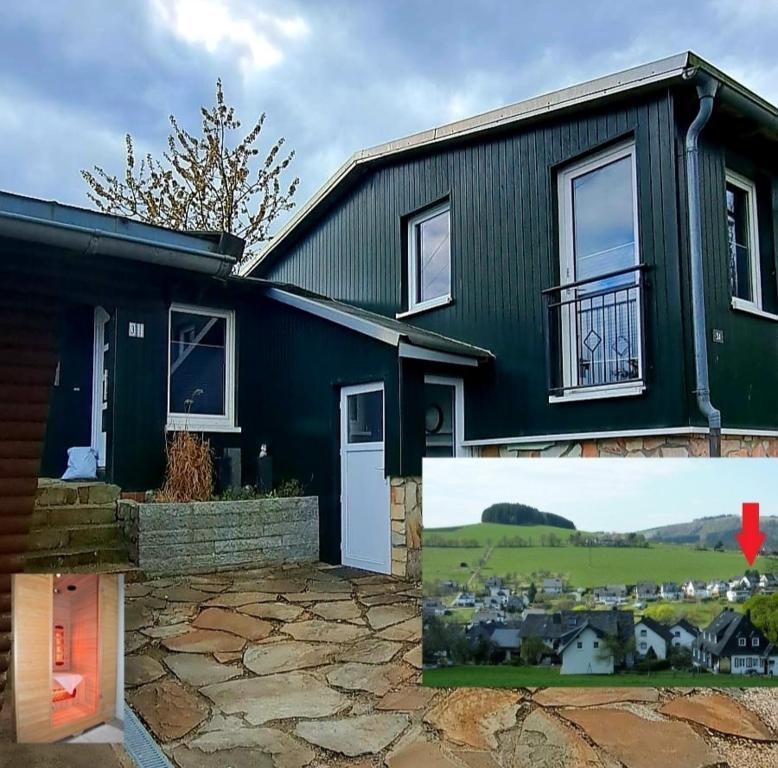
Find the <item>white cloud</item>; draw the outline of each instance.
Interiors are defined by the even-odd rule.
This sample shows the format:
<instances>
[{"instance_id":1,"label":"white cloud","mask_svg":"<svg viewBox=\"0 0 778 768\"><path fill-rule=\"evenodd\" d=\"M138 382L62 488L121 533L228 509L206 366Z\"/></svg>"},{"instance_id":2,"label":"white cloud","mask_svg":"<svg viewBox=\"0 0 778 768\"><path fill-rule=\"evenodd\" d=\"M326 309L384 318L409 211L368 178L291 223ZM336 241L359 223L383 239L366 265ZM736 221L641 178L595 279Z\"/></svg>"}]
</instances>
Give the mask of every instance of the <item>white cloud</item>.
<instances>
[{"instance_id":1,"label":"white cloud","mask_svg":"<svg viewBox=\"0 0 778 768\"><path fill-rule=\"evenodd\" d=\"M480 459L464 460L426 460L423 469L424 523L431 528L461 525L478 522L483 510L492 503L505 502L527 503L544 511L560 514L572 520L581 530L604 530L627 531L687 520L706 515L739 514L742 501L751 499L761 502L764 515L778 512L778 491L773 480L774 469L769 459L744 462L722 462L700 459L649 459L626 461L622 459L571 459L563 458L538 461Z\"/></svg>"},{"instance_id":2,"label":"white cloud","mask_svg":"<svg viewBox=\"0 0 778 768\"><path fill-rule=\"evenodd\" d=\"M86 196L87 187L80 176L80 171L95 164L110 168L123 158L124 146L124 133L109 129L90 113L79 111L77 104L70 108L18 91L5 82L0 90L0 188L13 192L86 207L92 206Z\"/></svg>"},{"instance_id":3,"label":"white cloud","mask_svg":"<svg viewBox=\"0 0 778 768\"><path fill-rule=\"evenodd\" d=\"M234 50L244 75L278 66L284 60L286 46L304 40L310 33L310 28L306 20L298 15L279 15L224 0L149 0L152 18L180 39L191 45L203 47L209 54L215 54L226 47Z\"/></svg>"}]
</instances>

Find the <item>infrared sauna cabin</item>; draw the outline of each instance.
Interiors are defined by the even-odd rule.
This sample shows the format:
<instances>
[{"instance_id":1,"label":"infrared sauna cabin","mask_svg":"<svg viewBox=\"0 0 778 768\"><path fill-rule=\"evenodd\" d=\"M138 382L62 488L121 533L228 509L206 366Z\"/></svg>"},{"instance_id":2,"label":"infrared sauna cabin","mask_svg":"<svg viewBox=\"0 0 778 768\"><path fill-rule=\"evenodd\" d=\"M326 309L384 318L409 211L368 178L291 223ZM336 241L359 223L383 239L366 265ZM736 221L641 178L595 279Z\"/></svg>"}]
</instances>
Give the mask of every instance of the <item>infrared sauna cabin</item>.
<instances>
[{"instance_id":1,"label":"infrared sauna cabin","mask_svg":"<svg viewBox=\"0 0 778 768\"><path fill-rule=\"evenodd\" d=\"M17 741L22 743L58 741L108 721L116 715L117 664L119 657L119 589L117 576L92 574L62 575L14 575L13 584L13 681Z\"/></svg>"}]
</instances>

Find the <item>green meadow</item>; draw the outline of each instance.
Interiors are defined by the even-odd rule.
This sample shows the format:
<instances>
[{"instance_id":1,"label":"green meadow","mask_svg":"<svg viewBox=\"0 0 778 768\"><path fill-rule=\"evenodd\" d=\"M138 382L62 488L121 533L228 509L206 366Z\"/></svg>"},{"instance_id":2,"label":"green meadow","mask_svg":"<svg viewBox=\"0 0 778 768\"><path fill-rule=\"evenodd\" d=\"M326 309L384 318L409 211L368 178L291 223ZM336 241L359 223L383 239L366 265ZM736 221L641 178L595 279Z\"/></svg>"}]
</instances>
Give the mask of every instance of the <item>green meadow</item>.
<instances>
[{"instance_id":1,"label":"green meadow","mask_svg":"<svg viewBox=\"0 0 778 768\"><path fill-rule=\"evenodd\" d=\"M686 687L778 687L778 677L769 677L738 675L660 671L648 674L620 673L613 675L561 675L559 667L524 667L479 665L448 667L424 670L422 684L431 687L484 687L501 688L544 687L608 687L621 686Z\"/></svg>"},{"instance_id":2,"label":"green meadow","mask_svg":"<svg viewBox=\"0 0 778 768\"><path fill-rule=\"evenodd\" d=\"M711 550L702 551L683 545L653 544L647 548L585 547L564 546L552 547L538 545L542 535L553 534L563 540L568 539L572 531L548 526L518 526L487 523L480 523L456 528L428 529L425 534L454 541L470 540L480 543L477 548L427 546L423 548L423 570L425 583L451 579L461 583L465 582L490 547L492 551L474 583L480 586L489 577L516 574L519 579L526 581L536 575L544 572L563 577L574 587L592 587L612 583L635 583L642 580L683 582L691 578L702 580L730 577L742 573L748 566L740 551L715 552ZM762 571L778 571L778 561L774 558L758 558L753 567ZM500 540L518 537L532 541L533 547L500 547ZM467 569L460 565L467 562Z\"/></svg>"}]
</instances>

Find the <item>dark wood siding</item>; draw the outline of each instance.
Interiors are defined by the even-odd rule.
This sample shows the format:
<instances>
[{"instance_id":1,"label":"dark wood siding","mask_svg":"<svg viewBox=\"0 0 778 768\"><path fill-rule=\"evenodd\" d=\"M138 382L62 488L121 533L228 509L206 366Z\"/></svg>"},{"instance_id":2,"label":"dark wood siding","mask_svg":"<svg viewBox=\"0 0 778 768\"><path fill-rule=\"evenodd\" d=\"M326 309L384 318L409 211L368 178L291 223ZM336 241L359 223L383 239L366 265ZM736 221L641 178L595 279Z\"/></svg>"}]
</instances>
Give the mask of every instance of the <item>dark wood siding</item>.
<instances>
[{"instance_id":1,"label":"dark wood siding","mask_svg":"<svg viewBox=\"0 0 778 768\"><path fill-rule=\"evenodd\" d=\"M302 482L307 493L319 496L321 557L328 562L340 562L340 512L339 399L341 386L380 381L384 383L386 420L385 426L386 470L388 475L399 475L401 468L400 444L399 375L396 349L276 302L267 299L257 306L253 337L243 351L245 359L241 367L245 432L246 441L257 446L265 442L273 459L275 480L296 479Z\"/></svg>"},{"instance_id":2,"label":"dark wood siding","mask_svg":"<svg viewBox=\"0 0 778 768\"><path fill-rule=\"evenodd\" d=\"M700 145L700 169L706 320L711 392L714 405L721 409L723 428L777 429L778 425L776 398L778 391L778 322L732 309L728 267L728 239L725 202L725 170L729 168L753 180L757 186L760 260L764 310L778 315L778 280L776 276L776 217L778 210L778 165L773 150L757 137L742 134L743 124L717 109L703 133ZM684 319L689 365L692 372L691 299L688 271L684 268ZM686 128L697 105L690 99L679 108L677 150L681 156ZM688 264L688 245L686 233L685 174L679 163L680 188L683 192L680 209L684 265ZM704 420L693 404L693 380L689 397L693 423L703 424ZM713 329L723 331L724 343L713 343Z\"/></svg>"},{"instance_id":3,"label":"dark wood siding","mask_svg":"<svg viewBox=\"0 0 778 768\"><path fill-rule=\"evenodd\" d=\"M621 102L603 110L574 114L447 148L429 148L364 173L362 178L259 269L260 276L290 282L390 316L403 310L404 220L408 214L442 197L450 198L454 304L409 318L407 322L491 349L497 363L466 391L468 440L581 431L676 426L688 422L681 319L681 296L677 221L673 102L671 94L663 92L638 102ZM550 405L547 396L541 291L559 282L555 173L560 165L628 135L636 140L641 257L649 265L646 301L647 392L639 397Z\"/></svg>"}]
</instances>

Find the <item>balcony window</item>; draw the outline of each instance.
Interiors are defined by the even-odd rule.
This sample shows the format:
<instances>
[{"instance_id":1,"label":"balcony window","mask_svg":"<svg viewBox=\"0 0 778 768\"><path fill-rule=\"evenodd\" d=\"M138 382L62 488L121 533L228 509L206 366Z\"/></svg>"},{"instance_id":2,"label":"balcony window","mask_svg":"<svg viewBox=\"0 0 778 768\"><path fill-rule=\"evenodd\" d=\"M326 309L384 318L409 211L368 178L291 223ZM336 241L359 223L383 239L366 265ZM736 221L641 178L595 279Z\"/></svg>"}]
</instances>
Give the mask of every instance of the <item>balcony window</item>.
<instances>
[{"instance_id":1,"label":"balcony window","mask_svg":"<svg viewBox=\"0 0 778 768\"><path fill-rule=\"evenodd\" d=\"M726 170L726 201L728 244L728 268L731 293L735 306L745 304L761 310L761 289L755 185L752 181L732 171Z\"/></svg>"},{"instance_id":2,"label":"balcony window","mask_svg":"<svg viewBox=\"0 0 778 768\"><path fill-rule=\"evenodd\" d=\"M637 394L643 391L641 277L639 250L635 156L635 144L629 142L607 150L565 169L558 176L560 264L560 285L545 292L548 314L547 339L552 346L549 365L554 368L550 383L551 395L567 398Z\"/></svg>"}]
</instances>

